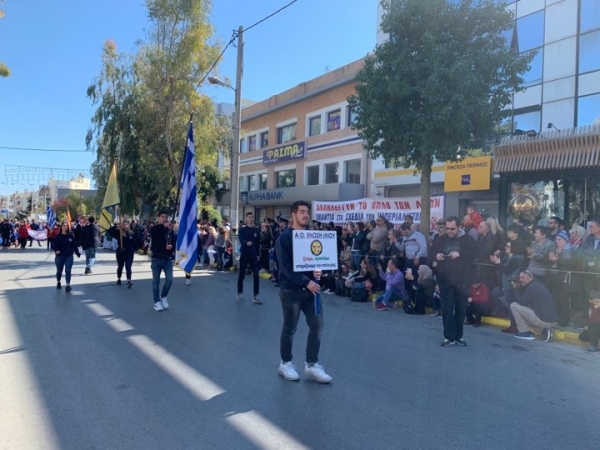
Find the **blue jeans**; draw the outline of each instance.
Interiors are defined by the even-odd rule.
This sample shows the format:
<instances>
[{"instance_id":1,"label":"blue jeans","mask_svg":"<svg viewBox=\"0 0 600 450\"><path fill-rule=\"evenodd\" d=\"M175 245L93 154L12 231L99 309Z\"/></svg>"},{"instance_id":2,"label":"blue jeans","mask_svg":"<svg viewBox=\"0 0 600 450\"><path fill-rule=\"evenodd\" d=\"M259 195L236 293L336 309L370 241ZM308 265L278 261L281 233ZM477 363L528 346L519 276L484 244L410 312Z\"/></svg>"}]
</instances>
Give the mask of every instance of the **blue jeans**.
<instances>
[{"instance_id":1,"label":"blue jeans","mask_svg":"<svg viewBox=\"0 0 600 450\"><path fill-rule=\"evenodd\" d=\"M360 250L353 250L351 251L352 265L355 270L359 270L360 268L360 263L364 257L365 256L361 254Z\"/></svg>"},{"instance_id":2,"label":"blue jeans","mask_svg":"<svg viewBox=\"0 0 600 450\"><path fill-rule=\"evenodd\" d=\"M324 324L323 319L323 312L316 316L315 309L315 297L310 291L302 289L296 290L280 289L280 296L283 313L284 321L280 338L280 355L283 362L291 362L293 357L292 352L293 338L296 331L301 311L304 313L309 330L306 351L306 362L310 364L314 364L318 362L318 358L320 347L322 332Z\"/></svg>"},{"instance_id":3,"label":"blue jeans","mask_svg":"<svg viewBox=\"0 0 600 450\"><path fill-rule=\"evenodd\" d=\"M402 293L399 289L391 287L392 286L386 286L385 294L378 297L377 296L376 303L382 303L387 305L390 300L395 299L402 299Z\"/></svg>"},{"instance_id":4,"label":"blue jeans","mask_svg":"<svg viewBox=\"0 0 600 450\"><path fill-rule=\"evenodd\" d=\"M61 281L63 269L65 270L65 276L66 284L70 286L71 276L71 271L73 264L74 259L73 255L67 256L55 255L55 264L57 269L56 276L57 282Z\"/></svg>"},{"instance_id":5,"label":"blue jeans","mask_svg":"<svg viewBox=\"0 0 600 450\"><path fill-rule=\"evenodd\" d=\"M96 248L94 247L90 247L92 248L85 249L86 267L91 269L91 267L95 264L96 256Z\"/></svg>"},{"instance_id":6,"label":"blue jeans","mask_svg":"<svg viewBox=\"0 0 600 450\"><path fill-rule=\"evenodd\" d=\"M151 263L151 267L153 279L152 286L154 303L160 302L161 298L165 298L167 297L173 281L173 259L153 258ZM159 296L160 279L161 271L164 271L165 277L165 283Z\"/></svg>"}]
</instances>

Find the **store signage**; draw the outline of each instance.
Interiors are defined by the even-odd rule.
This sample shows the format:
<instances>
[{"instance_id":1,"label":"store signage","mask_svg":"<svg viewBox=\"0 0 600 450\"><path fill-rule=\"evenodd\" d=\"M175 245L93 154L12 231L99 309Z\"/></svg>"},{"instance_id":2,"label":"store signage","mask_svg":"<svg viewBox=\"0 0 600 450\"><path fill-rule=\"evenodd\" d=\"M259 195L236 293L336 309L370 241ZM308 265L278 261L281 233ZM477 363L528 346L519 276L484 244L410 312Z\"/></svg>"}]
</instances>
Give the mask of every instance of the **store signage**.
<instances>
[{"instance_id":1,"label":"store signage","mask_svg":"<svg viewBox=\"0 0 600 450\"><path fill-rule=\"evenodd\" d=\"M411 215L415 223L421 223L421 197L407 197L405 198L392 198L372 199L368 198L342 202L312 202L312 219L321 222L333 222L340 225L349 221L358 222L374 220L381 215L394 225L399 225L403 223L407 215ZM444 196L433 196L430 200L431 208L430 218L431 228L435 229L436 222L444 217Z\"/></svg>"},{"instance_id":2,"label":"store signage","mask_svg":"<svg viewBox=\"0 0 600 450\"><path fill-rule=\"evenodd\" d=\"M484 156L480 157L467 158L458 162L446 162L445 169L445 179L444 192L455 192L479 190L489 190L491 179L491 156Z\"/></svg>"},{"instance_id":3,"label":"store signage","mask_svg":"<svg viewBox=\"0 0 600 450\"><path fill-rule=\"evenodd\" d=\"M301 230L293 230L293 272L299 272L317 270L337 270L338 266L337 241L337 233L333 231Z\"/></svg>"},{"instance_id":4,"label":"store signage","mask_svg":"<svg viewBox=\"0 0 600 450\"><path fill-rule=\"evenodd\" d=\"M263 164L268 165L305 158L305 142L300 142L293 144L285 145L272 149L263 151Z\"/></svg>"}]
</instances>

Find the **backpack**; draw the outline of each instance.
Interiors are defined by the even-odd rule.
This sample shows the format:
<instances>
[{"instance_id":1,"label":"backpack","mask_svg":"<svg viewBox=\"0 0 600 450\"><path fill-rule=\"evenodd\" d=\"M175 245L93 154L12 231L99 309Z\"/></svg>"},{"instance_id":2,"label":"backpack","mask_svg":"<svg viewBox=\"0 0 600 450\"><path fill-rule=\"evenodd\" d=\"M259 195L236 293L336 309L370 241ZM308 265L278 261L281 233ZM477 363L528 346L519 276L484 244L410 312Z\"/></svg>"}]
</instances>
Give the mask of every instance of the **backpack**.
<instances>
[{"instance_id":1,"label":"backpack","mask_svg":"<svg viewBox=\"0 0 600 450\"><path fill-rule=\"evenodd\" d=\"M353 302L367 302L369 293L366 290L362 289L353 289L352 292L350 300Z\"/></svg>"},{"instance_id":2,"label":"backpack","mask_svg":"<svg viewBox=\"0 0 600 450\"><path fill-rule=\"evenodd\" d=\"M402 307L405 313L411 315L415 314L415 308L411 300L408 296L402 298Z\"/></svg>"}]
</instances>

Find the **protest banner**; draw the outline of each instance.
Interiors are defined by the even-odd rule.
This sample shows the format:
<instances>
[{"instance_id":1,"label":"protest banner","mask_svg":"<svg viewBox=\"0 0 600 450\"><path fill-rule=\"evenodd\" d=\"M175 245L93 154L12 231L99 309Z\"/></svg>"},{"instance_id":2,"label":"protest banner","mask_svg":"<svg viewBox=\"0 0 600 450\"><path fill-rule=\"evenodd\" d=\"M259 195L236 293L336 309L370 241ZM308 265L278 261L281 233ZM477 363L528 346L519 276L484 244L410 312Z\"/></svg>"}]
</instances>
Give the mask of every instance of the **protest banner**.
<instances>
[{"instance_id":1,"label":"protest banner","mask_svg":"<svg viewBox=\"0 0 600 450\"><path fill-rule=\"evenodd\" d=\"M334 222L334 224L339 225L349 222L363 222L374 220L380 215L398 227L404 222L407 215L412 215L415 224L421 222L421 197L407 197L405 198L389 198L375 199L367 198L356 200L340 202L312 202L312 219L321 222ZM444 195L431 196L431 215L430 228L435 230L435 223L440 219L444 218Z\"/></svg>"}]
</instances>

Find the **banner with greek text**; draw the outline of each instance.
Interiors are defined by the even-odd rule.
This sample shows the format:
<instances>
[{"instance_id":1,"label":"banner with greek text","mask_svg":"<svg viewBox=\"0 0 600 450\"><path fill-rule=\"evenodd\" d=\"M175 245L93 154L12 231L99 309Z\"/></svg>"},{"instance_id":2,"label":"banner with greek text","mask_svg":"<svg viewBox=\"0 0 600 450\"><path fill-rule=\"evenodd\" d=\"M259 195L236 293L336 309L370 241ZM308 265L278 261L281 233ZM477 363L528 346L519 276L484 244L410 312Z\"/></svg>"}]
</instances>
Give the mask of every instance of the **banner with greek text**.
<instances>
[{"instance_id":1,"label":"banner with greek text","mask_svg":"<svg viewBox=\"0 0 600 450\"><path fill-rule=\"evenodd\" d=\"M382 216L395 225L399 226L404 222L407 215L412 215L415 224L421 222L421 197L406 197L404 198L390 198L374 199L368 198L356 200L339 202L312 202L312 219L321 222L334 222L337 226L351 221L356 222L364 222L375 220L378 216ZM430 229L435 229L435 225L438 220L444 218L444 195L431 196Z\"/></svg>"}]
</instances>

